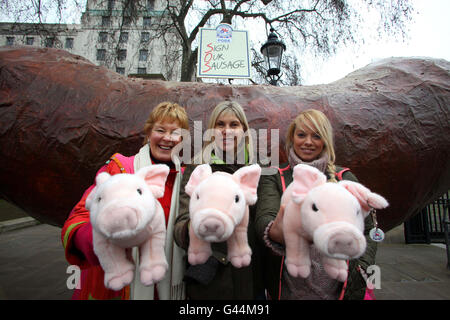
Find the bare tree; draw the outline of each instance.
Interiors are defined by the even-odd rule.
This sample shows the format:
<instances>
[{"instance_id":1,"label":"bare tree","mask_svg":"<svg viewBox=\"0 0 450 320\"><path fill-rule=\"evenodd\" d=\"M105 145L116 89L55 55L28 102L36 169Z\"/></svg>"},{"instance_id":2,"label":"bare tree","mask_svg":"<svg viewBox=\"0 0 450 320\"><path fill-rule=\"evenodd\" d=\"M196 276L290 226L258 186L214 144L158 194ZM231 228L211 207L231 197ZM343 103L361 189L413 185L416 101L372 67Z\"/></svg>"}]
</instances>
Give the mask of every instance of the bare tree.
<instances>
[{"instance_id":1,"label":"bare tree","mask_svg":"<svg viewBox=\"0 0 450 320\"><path fill-rule=\"evenodd\" d=\"M152 51L162 56L163 61L149 59L145 62L146 67L161 65L160 71L166 79L174 80L179 77L179 64L173 61L182 61L177 51L172 49L179 45L177 36L172 32L175 28L167 29L163 33L159 27L155 32L154 16L158 15L160 11L154 11L154 5L156 1L146 0L2 0L0 4L0 19L11 22L3 25L14 33L17 39L22 36L21 42L25 43L24 39L30 35L38 35L41 40L41 46L60 48L65 47L60 39L62 34L72 28L64 23L70 13L78 14L77 24L79 21L79 15L83 12L81 24L90 45L101 42L97 49L102 52L97 53L97 63L113 70L123 69L124 74L135 73L135 65L123 63L125 53L129 61L140 61L140 51L147 51L147 56L151 56ZM136 35L141 35L135 30L141 30L148 35L144 38L136 39ZM130 41L135 50L126 50ZM143 17L149 18L143 27ZM102 18L110 18L105 20L105 25ZM99 34L103 34L100 41Z\"/></svg>"},{"instance_id":2,"label":"bare tree","mask_svg":"<svg viewBox=\"0 0 450 320\"><path fill-rule=\"evenodd\" d=\"M31 23L36 23L40 24L45 23L48 17L52 15L52 20L57 20L53 22L61 23L68 18L64 14L66 8L70 8L74 11L81 11L86 0L6 0L2 0L0 3L0 10L2 19L18 23L22 22Z\"/></svg>"},{"instance_id":3,"label":"bare tree","mask_svg":"<svg viewBox=\"0 0 450 320\"><path fill-rule=\"evenodd\" d=\"M187 0L166 0L165 12L170 19L167 23L162 21L158 24L162 33L170 26L175 28L180 38L182 62L181 71L181 81L192 81L197 60L198 48L195 44L200 28L220 22L232 23L242 23L250 20L259 21L274 28L283 40L288 42L295 51L301 52L307 49L319 55L330 55L336 52L340 44L359 43L365 41L360 29L365 23L361 15L368 10L376 11L379 17L376 27L379 35L392 34L404 36L406 24L410 19L413 10L408 0L363 0L356 4L352 1L344 0L311 0L307 1L297 0L207 0L200 1ZM294 63L289 72L295 75L293 82L298 84L301 80L300 73L300 67L292 53L287 59ZM264 68L261 63L261 57L257 51L253 50L254 55L252 65L260 72L264 72Z\"/></svg>"},{"instance_id":4,"label":"bare tree","mask_svg":"<svg viewBox=\"0 0 450 320\"><path fill-rule=\"evenodd\" d=\"M68 29L60 23L68 19L68 12L65 8L71 7L72 14L76 11L81 12L83 5L83 0L59 0L55 1L47 0L2 0L0 3L0 18L4 21L9 21L11 30L19 37L25 38L29 34L39 35L41 39L41 46L49 46L62 49L63 45L57 36L62 32L68 32ZM53 23L47 23L49 19Z\"/></svg>"}]
</instances>

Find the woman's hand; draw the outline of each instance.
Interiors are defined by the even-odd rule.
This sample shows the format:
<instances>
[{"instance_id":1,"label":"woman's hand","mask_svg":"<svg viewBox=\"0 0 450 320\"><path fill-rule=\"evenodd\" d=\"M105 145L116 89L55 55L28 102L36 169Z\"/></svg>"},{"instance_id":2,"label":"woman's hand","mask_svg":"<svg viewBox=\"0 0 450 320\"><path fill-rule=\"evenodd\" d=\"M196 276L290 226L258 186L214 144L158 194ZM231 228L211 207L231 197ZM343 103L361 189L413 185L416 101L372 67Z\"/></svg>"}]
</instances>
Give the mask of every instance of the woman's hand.
<instances>
[{"instance_id":1,"label":"woman's hand","mask_svg":"<svg viewBox=\"0 0 450 320\"><path fill-rule=\"evenodd\" d=\"M285 205L281 205L276 217L271 227L270 227L268 235L271 240L284 245L283 224L283 219L284 215Z\"/></svg>"}]
</instances>

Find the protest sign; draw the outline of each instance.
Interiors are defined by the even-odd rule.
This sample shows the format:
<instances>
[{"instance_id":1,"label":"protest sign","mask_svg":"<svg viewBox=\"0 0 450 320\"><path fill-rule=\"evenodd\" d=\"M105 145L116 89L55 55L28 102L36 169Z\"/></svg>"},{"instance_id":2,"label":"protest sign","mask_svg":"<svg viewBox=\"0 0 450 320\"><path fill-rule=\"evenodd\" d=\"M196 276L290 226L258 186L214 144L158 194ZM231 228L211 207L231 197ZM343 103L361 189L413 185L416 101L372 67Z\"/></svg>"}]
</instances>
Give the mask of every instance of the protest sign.
<instances>
[{"instance_id":1,"label":"protest sign","mask_svg":"<svg viewBox=\"0 0 450 320\"><path fill-rule=\"evenodd\" d=\"M205 28L201 28L200 33L200 42L198 60L197 77L230 78L250 78L250 64L248 42L248 32L244 30L232 30L231 26L227 24L221 24L215 29Z\"/></svg>"}]
</instances>

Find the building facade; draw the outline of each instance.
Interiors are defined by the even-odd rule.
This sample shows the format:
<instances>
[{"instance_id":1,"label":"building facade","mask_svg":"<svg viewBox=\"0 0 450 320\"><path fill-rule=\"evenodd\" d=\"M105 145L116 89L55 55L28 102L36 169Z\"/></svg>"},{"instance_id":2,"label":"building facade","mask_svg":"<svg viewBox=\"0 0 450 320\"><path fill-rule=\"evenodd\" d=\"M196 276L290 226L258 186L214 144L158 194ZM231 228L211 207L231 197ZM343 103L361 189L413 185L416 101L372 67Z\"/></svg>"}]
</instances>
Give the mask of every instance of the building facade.
<instances>
[{"instance_id":1,"label":"building facade","mask_svg":"<svg viewBox=\"0 0 450 320\"><path fill-rule=\"evenodd\" d=\"M175 33L171 30L162 33L158 28L160 19L165 19L161 0L141 0L137 1L125 0L87 0L86 7L82 15L80 24L42 24L20 23L0 23L0 46L22 46L51 47L63 49L86 58L95 64L104 66L125 76L136 75L151 78L160 78L168 80L180 80L180 58L174 49L180 45Z\"/></svg>"}]
</instances>

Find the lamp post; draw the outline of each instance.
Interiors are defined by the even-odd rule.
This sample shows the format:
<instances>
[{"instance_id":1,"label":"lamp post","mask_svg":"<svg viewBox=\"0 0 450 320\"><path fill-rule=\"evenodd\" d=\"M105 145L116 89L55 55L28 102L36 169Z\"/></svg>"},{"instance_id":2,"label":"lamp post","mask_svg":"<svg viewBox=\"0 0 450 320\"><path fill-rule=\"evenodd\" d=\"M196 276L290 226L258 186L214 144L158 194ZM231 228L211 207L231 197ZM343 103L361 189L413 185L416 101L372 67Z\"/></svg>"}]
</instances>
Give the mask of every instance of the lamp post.
<instances>
[{"instance_id":1,"label":"lamp post","mask_svg":"<svg viewBox=\"0 0 450 320\"><path fill-rule=\"evenodd\" d=\"M264 55L267 66L267 76L270 80L269 83L276 86L278 81L281 76L280 74L281 62L283 53L286 49L285 44L281 41L280 41L275 33L273 28L271 27L267 42L262 45L260 52Z\"/></svg>"}]
</instances>

